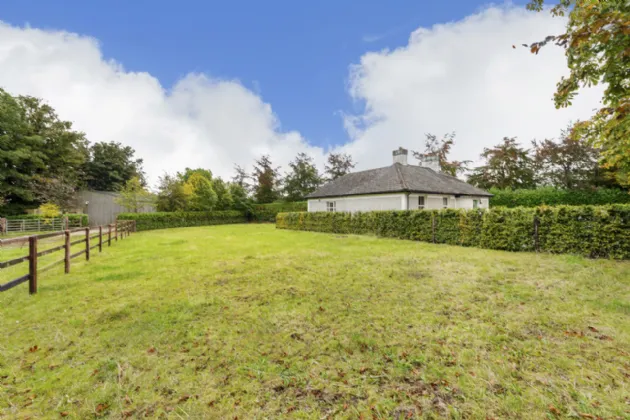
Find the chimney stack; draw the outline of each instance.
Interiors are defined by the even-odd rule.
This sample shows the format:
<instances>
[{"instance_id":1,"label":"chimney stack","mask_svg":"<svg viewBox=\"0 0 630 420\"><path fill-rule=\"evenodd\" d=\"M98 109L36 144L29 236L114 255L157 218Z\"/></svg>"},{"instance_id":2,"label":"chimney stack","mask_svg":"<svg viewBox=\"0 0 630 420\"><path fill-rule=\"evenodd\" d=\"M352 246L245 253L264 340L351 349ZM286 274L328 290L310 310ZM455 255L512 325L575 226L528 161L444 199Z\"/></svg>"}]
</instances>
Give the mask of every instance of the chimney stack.
<instances>
[{"instance_id":1,"label":"chimney stack","mask_svg":"<svg viewBox=\"0 0 630 420\"><path fill-rule=\"evenodd\" d=\"M400 147L392 152L393 156L393 163L399 163L403 165L407 165L408 163L408 150L401 147Z\"/></svg>"},{"instance_id":2,"label":"chimney stack","mask_svg":"<svg viewBox=\"0 0 630 420\"><path fill-rule=\"evenodd\" d=\"M434 154L431 154L427 155L422 155L420 158L420 165L418 166L425 167L431 169L436 172L441 172L441 170L438 156Z\"/></svg>"}]
</instances>

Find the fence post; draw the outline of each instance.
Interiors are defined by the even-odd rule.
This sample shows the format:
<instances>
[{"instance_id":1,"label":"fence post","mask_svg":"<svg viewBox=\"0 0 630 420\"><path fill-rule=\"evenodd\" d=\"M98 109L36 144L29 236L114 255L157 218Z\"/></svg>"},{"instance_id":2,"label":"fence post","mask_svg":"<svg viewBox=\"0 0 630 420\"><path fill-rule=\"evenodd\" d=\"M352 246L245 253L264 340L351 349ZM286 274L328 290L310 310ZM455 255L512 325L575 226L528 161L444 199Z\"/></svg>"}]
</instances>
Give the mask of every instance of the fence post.
<instances>
[{"instance_id":1,"label":"fence post","mask_svg":"<svg viewBox=\"0 0 630 420\"><path fill-rule=\"evenodd\" d=\"M33 294L37 293L37 236L30 236L29 239L29 293Z\"/></svg>"},{"instance_id":2,"label":"fence post","mask_svg":"<svg viewBox=\"0 0 630 420\"><path fill-rule=\"evenodd\" d=\"M108 247L111 246L111 238L112 224L108 224L108 238L107 243L108 241Z\"/></svg>"},{"instance_id":3,"label":"fence post","mask_svg":"<svg viewBox=\"0 0 630 420\"><path fill-rule=\"evenodd\" d=\"M115 240L117 243L118 239L118 221L116 220L114 224L115 234Z\"/></svg>"},{"instance_id":4,"label":"fence post","mask_svg":"<svg viewBox=\"0 0 630 420\"><path fill-rule=\"evenodd\" d=\"M69 230L65 230L65 254L64 261L65 269L65 273L69 273L70 271L70 257L71 237L70 232Z\"/></svg>"},{"instance_id":5,"label":"fence post","mask_svg":"<svg viewBox=\"0 0 630 420\"><path fill-rule=\"evenodd\" d=\"M85 252L86 256L86 260L89 261L90 257L90 231L89 227L87 228L85 228L85 238L86 248Z\"/></svg>"},{"instance_id":6,"label":"fence post","mask_svg":"<svg viewBox=\"0 0 630 420\"><path fill-rule=\"evenodd\" d=\"M5 233L7 232L7 223L6 218L1 218L0 221L0 232L4 234Z\"/></svg>"},{"instance_id":7,"label":"fence post","mask_svg":"<svg viewBox=\"0 0 630 420\"><path fill-rule=\"evenodd\" d=\"M136 220L134 220L133 223L133 231L134 233L137 232L136 227Z\"/></svg>"},{"instance_id":8,"label":"fence post","mask_svg":"<svg viewBox=\"0 0 630 420\"><path fill-rule=\"evenodd\" d=\"M69 220L68 216L65 216L64 221L65 226L65 230L69 230Z\"/></svg>"},{"instance_id":9,"label":"fence post","mask_svg":"<svg viewBox=\"0 0 630 420\"><path fill-rule=\"evenodd\" d=\"M540 251L539 250L539 227L540 221L539 219L535 214L534 219L534 247L536 252Z\"/></svg>"},{"instance_id":10,"label":"fence post","mask_svg":"<svg viewBox=\"0 0 630 420\"><path fill-rule=\"evenodd\" d=\"M102 226L99 226L99 252L102 252Z\"/></svg>"}]
</instances>

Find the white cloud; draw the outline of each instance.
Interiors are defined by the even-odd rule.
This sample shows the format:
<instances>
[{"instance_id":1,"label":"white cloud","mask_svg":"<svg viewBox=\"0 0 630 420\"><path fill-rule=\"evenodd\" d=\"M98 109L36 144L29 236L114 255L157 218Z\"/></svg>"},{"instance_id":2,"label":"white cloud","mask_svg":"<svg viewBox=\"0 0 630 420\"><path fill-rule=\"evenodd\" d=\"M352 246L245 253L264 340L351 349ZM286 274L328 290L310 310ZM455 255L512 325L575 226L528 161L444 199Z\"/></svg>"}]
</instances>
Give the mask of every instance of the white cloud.
<instances>
[{"instance_id":1,"label":"white cloud","mask_svg":"<svg viewBox=\"0 0 630 420\"><path fill-rule=\"evenodd\" d=\"M399 146L422 150L424 133L431 132L439 136L455 130L457 134L453 157L457 159L477 160L483 148L499 143L504 136L517 136L523 144L535 139L556 137L569 121L588 118L599 103L602 89L596 88L580 94L572 108L556 110L552 100L555 84L566 71L566 60L562 50L554 46L545 47L536 57L520 44L532 42L563 31L564 21L543 13L534 13L512 7L492 7L459 21L416 30L410 37L408 45L397 49L365 54L350 70L349 91L352 97L364 105L364 109L359 115L347 115L344 122L352 141L344 147L365 168L388 165L390 161L390 151Z\"/></svg>"},{"instance_id":2,"label":"white cloud","mask_svg":"<svg viewBox=\"0 0 630 420\"><path fill-rule=\"evenodd\" d=\"M537 138L556 136L569 120L588 117L597 105L601 90L594 89L581 95L572 108L557 111L551 102L555 84L566 69L563 51L548 46L536 57L523 48L512 49L512 44L520 45L563 30L562 20L513 8L490 8L461 21L419 29L412 34L407 45L398 49L365 54L350 70L349 93L364 109L356 115L348 115L342 120L349 134L349 141L339 149L351 153L362 169L391 164L391 150L397 147L421 148L425 132L441 134L455 130L457 135L454 157L458 159L476 159L483 147L498 143L503 136L517 136L524 142ZM118 141L132 146L145 161L145 168L153 182L162 172L200 166L211 168L215 174L230 177L234 162L246 167L263 153L271 154L274 162L285 166L300 151L309 152L321 165L325 150L311 145L297 132L284 132L270 106L256 93L234 80L222 80L199 74L189 74L168 91L151 74L128 72L117 62L103 59L97 40L74 34L15 27L0 22L0 86L15 94L28 94L44 98L56 109L62 118L73 121L76 128L86 132L91 141Z\"/></svg>"},{"instance_id":3,"label":"white cloud","mask_svg":"<svg viewBox=\"0 0 630 420\"><path fill-rule=\"evenodd\" d=\"M270 153L274 163L285 165L299 151L306 151L323 163L323 149L310 146L298 132L283 132L269 104L237 81L213 79L201 74L188 74L171 89L166 91L156 78L147 73L128 72L118 63L103 58L96 40L74 34L13 27L0 22L0 86L14 94L27 94L43 98L55 108L61 117L74 122L75 128L84 131L92 142L113 140L132 146L145 161L144 167L153 183L164 171L172 172L187 167L210 167L215 174L230 178L234 163L247 167L261 154Z\"/></svg>"}]
</instances>

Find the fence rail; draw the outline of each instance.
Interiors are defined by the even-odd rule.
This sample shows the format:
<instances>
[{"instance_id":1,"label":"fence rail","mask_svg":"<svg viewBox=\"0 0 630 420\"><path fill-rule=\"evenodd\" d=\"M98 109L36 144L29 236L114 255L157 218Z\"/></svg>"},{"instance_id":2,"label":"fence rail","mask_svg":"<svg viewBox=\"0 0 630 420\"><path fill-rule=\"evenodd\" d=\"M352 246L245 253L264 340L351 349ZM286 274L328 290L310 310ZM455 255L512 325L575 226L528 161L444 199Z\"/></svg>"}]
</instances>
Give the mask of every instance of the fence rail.
<instances>
[{"instance_id":1,"label":"fence rail","mask_svg":"<svg viewBox=\"0 0 630 420\"><path fill-rule=\"evenodd\" d=\"M90 228L81 228L69 229L59 232L0 240L0 247L10 244L29 244L29 254L9 260L0 262L0 269L10 267L28 261L29 270L28 274L23 275L4 284L0 284L0 292L4 292L25 282L29 281L29 294L37 293L38 274L48 270L59 264L64 263L65 273L70 273L70 260L85 253L86 260L90 261L90 250L97 248L102 252L103 242L110 246L113 241L117 241L129 235L136 230L136 221L117 221L116 223L105 226L106 235L104 239L103 225L98 227L98 233L91 236ZM64 244L38 252L38 242L42 239L55 238L53 237L65 236ZM44 267L38 269L38 258L64 249L64 258L53 262ZM85 235L81 240L70 241L71 234L85 231ZM71 253L71 247L85 242L85 247L77 252ZM97 239L96 244L90 245L91 239Z\"/></svg>"}]
</instances>

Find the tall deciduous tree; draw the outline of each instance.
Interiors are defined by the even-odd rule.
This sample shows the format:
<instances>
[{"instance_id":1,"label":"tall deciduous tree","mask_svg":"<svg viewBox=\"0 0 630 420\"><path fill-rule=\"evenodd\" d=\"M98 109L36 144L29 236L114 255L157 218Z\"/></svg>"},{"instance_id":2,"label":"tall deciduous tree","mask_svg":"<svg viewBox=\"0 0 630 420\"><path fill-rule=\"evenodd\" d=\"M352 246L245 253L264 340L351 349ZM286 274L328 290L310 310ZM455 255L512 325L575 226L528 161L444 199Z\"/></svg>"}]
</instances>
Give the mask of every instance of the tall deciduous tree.
<instances>
[{"instance_id":1,"label":"tall deciduous tree","mask_svg":"<svg viewBox=\"0 0 630 420\"><path fill-rule=\"evenodd\" d=\"M177 176L184 182L188 181L192 175L197 174L205 178L210 181L214 180L213 179L212 173L210 170L201 168L191 169L193 168L185 168L183 173L178 172Z\"/></svg>"},{"instance_id":2,"label":"tall deciduous tree","mask_svg":"<svg viewBox=\"0 0 630 420\"><path fill-rule=\"evenodd\" d=\"M184 188L187 194L191 195L189 209L195 211L210 211L215 208L217 201L217 195L213 188L212 183L202 172L195 172L190 175L188 179L184 184Z\"/></svg>"},{"instance_id":3,"label":"tall deciduous tree","mask_svg":"<svg viewBox=\"0 0 630 420\"><path fill-rule=\"evenodd\" d=\"M35 200L34 192L32 188L33 175L45 172L47 156L44 152L44 139L37 135L33 135L28 123L24 110L16 99L0 88L0 195L13 204L22 205Z\"/></svg>"},{"instance_id":4,"label":"tall deciduous tree","mask_svg":"<svg viewBox=\"0 0 630 420\"><path fill-rule=\"evenodd\" d=\"M535 54L548 43L553 43L565 49L569 71L569 76L560 78L554 98L557 108L568 107L581 88L603 83L606 87L602 99L602 106L591 119L576 125L575 129L588 138L594 146L600 148L605 166L619 171L619 182L630 183L630 118L630 17L630 2L626 0L561 0L549 10L555 16L568 16L565 33L547 36L544 40L526 46ZM545 0L531 0L527 7L531 10L542 12Z\"/></svg>"},{"instance_id":5,"label":"tall deciduous tree","mask_svg":"<svg viewBox=\"0 0 630 420\"><path fill-rule=\"evenodd\" d=\"M485 161L485 165L475 168L469 177L468 182L483 189L498 188L526 189L536 187L535 174L532 160L527 150L519 146L515 138L511 138L505 137L502 143L491 148L485 148L481 156Z\"/></svg>"},{"instance_id":6,"label":"tall deciduous tree","mask_svg":"<svg viewBox=\"0 0 630 420\"><path fill-rule=\"evenodd\" d=\"M291 171L285 175L284 185L285 197L287 201L296 201L303 200L309 194L317 189L322 184L322 179L311 157L304 153L299 153L294 160L289 164Z\"/></svg>"},{"instance_id":7,"label":"tall deciduous tree","mask_svg":"<svg viewBox=\"0 0 630 420\"><path fill-rule=\"evenodd\" d=\"M274 167L268 155L263 155L260 159L256 160L253 172L251 176L254 182L253 191L254 199L259 203L270 203L280 198L279 190L280 186L279 167Z\"/></svg>"},{"instance_id":8,"label":"tall deciduous tree","mask_svg":"<svg viewBox=\"0 0 630 420\"><path fill-rule=\"evenodd\" d=\"M124 187L120 191L120 195L115 200L116 203L126 208L128 212L138 213L145 206L153 203L153 196L150 192L146 190L141 181L138 177L134 176L126 182Z\"/></svg>"},{"instance_id":9,"label":"tall deciduous tree","mask_svg":"<svg viewBox=\"0 0 630 420\"><path fill-rule=\"evenodd\" d=\"M219 177L212 179L212 185L215 192L217 196L217 202L215 208L217 210L227 210L233 207L233 199L228 185Z\"/></svg>"},{"instance_id":10,"label":"tall deciduous tree","mask_svg":"<svg viewBox=\"0 0 630 420\"><path fill-rule=\"evenodd\" d=\"M425 148L423 152L412 151L415 158L419 160L427 156L437 156L439 161L441 172L454 176L465 172L468 168L470 161L449 161L448 156L454 143L455 133L450 133L443 136L442 139L438 139L436 135L428 133L425 140Z\"/></svg>"},{"instance_id":11,"label":"tall deciduous tree","mask_svg":"<svg viewBox=\"0 0 630 420\"><path fill-rule=\"evenodd\" d=\"M83 166L88 159L88 142L84 133L73 130L71 122L60 120L55 111L50 105L44 103L41 99L29 96L19 96L17 99L22 109L27 127L27 135L39 137L42 141L42 151L45 156L46 169L37 175L41 178L45 178L50 182L56 181L75 188L79 183L82 176Z\"/></svg>"},{"instance_id":12,"label":"tall deciduous tree","mask_svg":"<svg viewBox=\"0 0 630 420\"><path fill-rule=\"evenodd\" d=\"M232 208L236 210L247 211L251 206L250 199L248 196L246 191L243 186L235 182L229 183L229 191L233 201Z\"/></svg>"},{"instance_id":13,"label":"tall deciduous tree","mask_svg":"<svg viewBox=\"0 0 630 420\"><path fill-rule=\"evenodd\" d=\"M183 211L188 209L190 202L192 191L186 189L183 182L176 176L166 174L159 178L159 183L158 192L156 200L156 206L158 211L168 212L179 211Z\"/></svg>"},{"instance_id":14,"label":"tall deciduous tree","mask_svg":"<svg viewBox=\"0 0 630 420\"><path fill-rule=\"evenodd\" d=\"M533 141L533 151L537 174L540 183L564 189L580 189L597 186L602 183L602 175L598 163L599 151L593 147L582 137L578 137L570 128L562 131L559 141L555 141L547 139L541 142Z\"/></svg>"},{"instance_id":15,"label":"tall deciduous tree","mask_svg":"<svg viewBox=\"0 0 630 420\"><path fill-rule=\"evenodd\" d=\"M101 142L93 144L90 148L90 159L85 166L85 174L87 186L92 190L109 191L120 191L130 179L137 177L141 184L145 186L144 174L142 170L143 159L134 158L135 152L133 148L114 142Z\"/></svg>"},{"instance_id":16,"label":"tall deciduous tree","mask_svg":"<svg viewBox=\"0 0 630 420\"><path fill-rule=\"evenodd\" d=\"M325 166L325 174L326 180L331 181L336 179L351 172L356 165L351 156L352 155L341 153L330 153L327 159L327 163Z\"/></svg>"}]
</instances>

